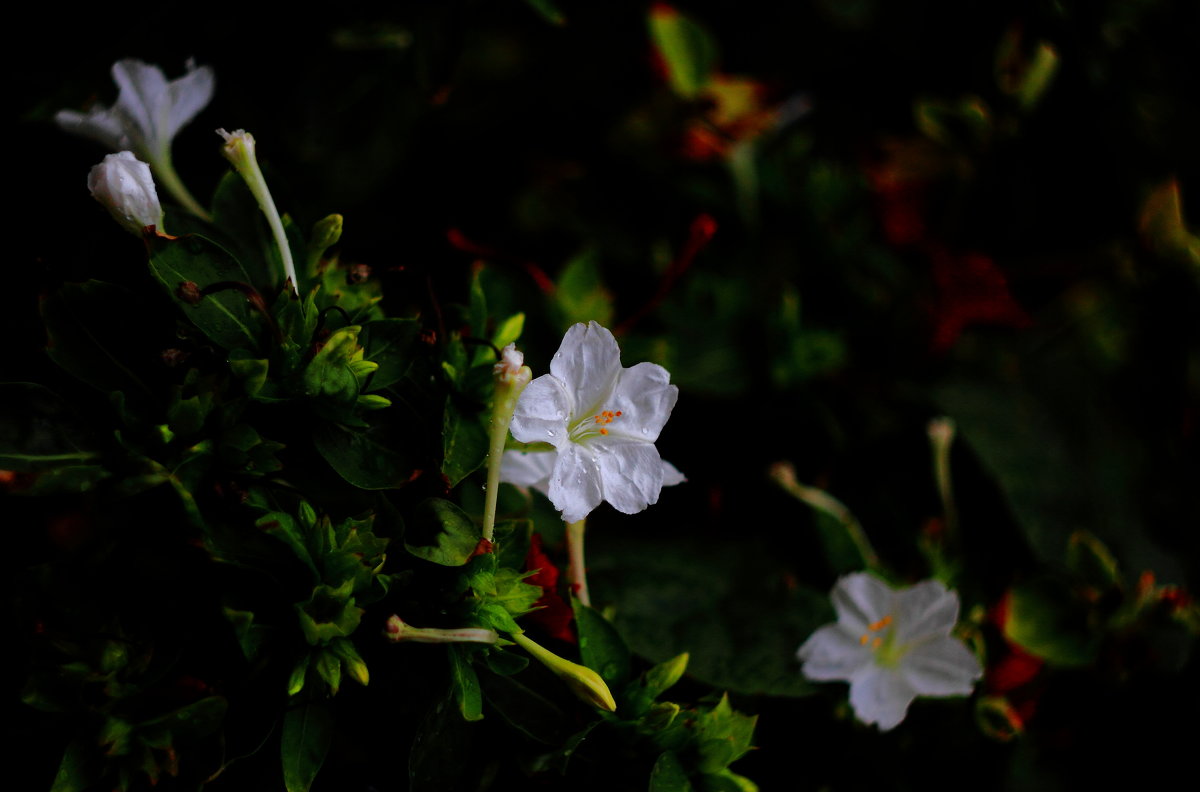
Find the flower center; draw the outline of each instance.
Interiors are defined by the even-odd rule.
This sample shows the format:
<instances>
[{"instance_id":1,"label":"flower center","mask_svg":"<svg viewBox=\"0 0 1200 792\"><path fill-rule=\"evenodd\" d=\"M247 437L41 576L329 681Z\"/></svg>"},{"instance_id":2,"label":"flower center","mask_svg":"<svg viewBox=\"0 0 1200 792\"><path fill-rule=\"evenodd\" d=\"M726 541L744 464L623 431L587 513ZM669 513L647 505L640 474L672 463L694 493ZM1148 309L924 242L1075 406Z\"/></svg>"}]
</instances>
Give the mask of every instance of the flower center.
<instances>
[{"instance_id":1,"label":"flower center","mask_svg":"<svg viewBox=\"0 0 1200 792\"><path fill-rule=\"evenodd\" d=\"M579 420L569 431L570 440L578 443L590 437L598 435L606 435L610 432L607 426L623 415L621 410L614 411L604 410L598 414Z\"/></svg>"},{"instance_id":2,"label":"flower center","mask_svg":"<svg viewBox=\"0 0 1200 792\"><path fill-rule=\"evenodd\" d=\"M894 640L895 633L894 629L890 629L894 620L892 615L888 614L867 626L867 631L860 636L860 645L867 646L874 652L878 663L886 666L896 664L904 653L904 647L896 646Z\"/></svg>"}]
</instances>

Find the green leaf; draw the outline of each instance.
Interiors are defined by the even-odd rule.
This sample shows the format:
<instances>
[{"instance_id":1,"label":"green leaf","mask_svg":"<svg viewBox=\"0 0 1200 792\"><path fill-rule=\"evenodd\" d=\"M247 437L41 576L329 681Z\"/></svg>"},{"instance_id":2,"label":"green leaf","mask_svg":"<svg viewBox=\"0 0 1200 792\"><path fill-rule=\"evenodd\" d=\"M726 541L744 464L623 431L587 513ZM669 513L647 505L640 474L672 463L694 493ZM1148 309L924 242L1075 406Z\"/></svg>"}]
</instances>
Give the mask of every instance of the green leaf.
<instances>
[{"instance_id":1,"label":"green leaf","mask_svg":"<svg viewBox=\"0 0 1200 792\"><path fill-rule=\"evenodd\" d=\"M319 577L319 572L312 556L309 551L308 544L305 535L292 516L283 512L272 512L259 518L255 523L256 527L268 534L277 538L291 549L294 555L312 571L314 578L314 583Z\"/></svg>"},{"instance_id":2,"label":"green leaf","mask_svg":"<svg viewBox=\"0 0 1200 792\"><path fill-rule=\"evenodd\" d=\"M449 402L444 412L443 453L442 473L446 476L451 487L455 486L484 463L488 452L489 441L487 431L476 415L465 415Z\"/></svg>"},{"instance_id":3,"label":"green leaf","mask_svg":"<svg viewBox=\"0 0 1200 792\"><path fill-rule=\"evenodd\" d=\"M84 792L91 785L91 774L88 769L89 757L87 748L82 741L76 741L69 744L64 753L52 785L50 792Z\"/></svg>"},{"instance_id":4,"label":"green leaf","mask_svg":"<svg viewBox=\"0 0 1200 792\"><path fill-rule=\"evenodd\" d=\"M282 265L272 268L272 262L278 261L278 255L273 237L255 198L240 175L231 169L221 179L214 194L212 207L213 225L226 235L220 241L243 263L248 274L248 281L263 291L273 291L282 285Z\"/></svg>"},{"instance_id":5,"label":"green leaf","mask_svg":"<svg viewBox=\"0 0 1200 792\"><path fill-rule=\"evenodd\" d=\"M557 746L569 735L569 721L561 710L547 699L517 680L520 675L507 676L485 673L479 677L483 694L493 709L511 726L535 741Z\"/></svg>"},{"instance_id":6,"label":"green leaf","mask_svg":"<svg viewBox=\"0 0 1200 792\"><path fill-rule=\"evenodd\" d=\"M375 363L364 360L364 351L358 339L361 326L351 325L336 330L325 342L304 370L303 381L305 394L311 397L324 396L339 402L352 402L358 395L367 377L378 367Z\"/></svg>"},{"instance_id":7,"label":"green leaf","mask_svg":"<svg viewBox=\"0 0 1200 792\"><path fill-rule=\"evenodd\" d=\"M790 563L765 542L742 538L699 546L693 543L641 537L637 542L611 539L589 548L589 581L594 591L603 591L615 606L614 624L634 652L658 663L685 652L689 653L688 674L708 684L741 693L804 697L815 690L802 676L794 654L807 637L832 616L826 594L793 584Z\"/></svg>"},{"instance_id":8,"label":"green leaf","mask_svg":"<svg viewBox=\"0 0 1200 792\"><path fill-rule=\"evenodd\" d=\"M336 588L323 584L316 587L308 600L294 605L301 627L308 642L314 646L327 643L338 637L347 637L353 633L360 623L364 610L355 606L355 599L351 594L353 587L353 580L348 580Z\"/></svg>"},{"instance_id":9,"label":"green leaf","mask_svg":"<svg viewBox=\"0 0 1200 792\"><path fill-rule=\"evenodd\" d=\"M470 655L472 650L459 644L452 644L448 646L451 671L451 683L460 712L466 721L476 721L483 719L481 690L478 677L471 665Z\"/></svg>"},{"instance_id":10,"label":"green leaf","mask_svg":"<svg viewBox=\"0 0 1200 792\"><path fill-rule=\"evenodd\" d=\"M82 283L67 283L41 301L41 312L48 334L47 353L53 361L70 374L104 392L121 391L149 394L150 390L135 369L135 361L141 359L142 348L146 343L147 329L143 320L144 309L131 291L113 284L93 280Z\"/></svg>"},{"instance_id":11,"label":"green leaf","mask_svg":"<svg viewBox=\"0 0 1200 792\"><path fill-rule=\"evenodd\" d=\"M263 325L262 315L251 304L251 299L262 299L242 290L254 288L251 276L230 253L209 239L195 234L172 239L156 236L151 242L150 268L153 274L187 318L215 343L226 349L256 349ZM185 298L188 293L222 283L240 283L243 287L222 289L202 297L194 304Z\"/></svg>"},{"instance_id":12,"label":"green leaf","mask_svg":"<svg viewBox=\"0 0 1200 792\"><path fill-rule=\"evenodd\" d=\"M472 768L472 763L463 759L471 755L472 734L469 722L463 718L453 700L453 696L449 695L436 703L427 714L414 738L408 757L409 788L414 792L442 792L461 789L460 783L465 773Z\"/></svg>"},{"instance_id":13,"label":"green leaf","mask_svg":"<svg viewBox=\"0 0 1200 792\"><path fill-rule=\"evenodd\" d=\"M467 563L476 549L482 536L480 527L456 505L447 500L432 498L421 502L414 509L406 534L405 549L414 556L445 566L461 566Z\"/></svg>"},{"instance_id":14,"label":"green leaf","mask_svg":"<svg viewBox=\"0 0 1200 792\"><path fill-rule=\"evenodd\" d=\"M565 327L581 322L595 321L606 326L612 325L613 311L612 295L604 286L600 275L599 252L589 247L571 259L558 277L554 298L560 323Z\"/></svg>"},{"instance_id":15,"label":"green leaf","mask_svg":"<svg viewBox=\"0 0 1200 792\"><path fill-rule=\"evenodd\" d=\"M375 425L364 429L347 427L339 424L325 422L319 424L314 431L314 443L322 456L338 474L350 483L362 489L373 490L399 487L409 480L413 470L409 460L394 450L391 443L385 442L387 434Z\"/></svg>"},{"instance_id":16,"label":"green leaf","mask_svg":"<svg viewBox=\"0 0 1200 792\"><path fill-rule=\"evenodd\" d=\"M390 318L368 322L363 325L360 340L365 350L364 359L375 363L379 366L370 378L367 391L378 391L399 381L407 374L415 352L416 341L420 331L420 322L414 319Z\"/></svg>"},{"instance_id":17,"label":"green leaf","mask_svg":"<svg viewBox=\"0 0 1200 792\"><path fill-rule=\"evenodd\" d=\"M79 419L61 398L43 386L32 383L0 383L0 469L22 472L33 472L78 465L96 457L96 452L86 449L86 441L90 433Z\"/></svg>"},{"instance_id":18,"label":"green leaf","mask_svg":"<svg viewBox=\"0 0 1200 792\"><path fill-rule=\"evenodd\" d=\"M723 694L716 707L697 718L695 736L701 759L698 767L702 772L714 774L726 770L729 765L751 750L753 734L757 720L757 716L747 716L733 710L729 703L727 694Z\"/></svg>"},{"instance_id":19,"label":"green leaf","mask_svg":"<svg viewBox=\"0 0 1200 792\"><path fill-rule=\"evenodd\" d=\"M666 4L659 4L652 7L649 17L649 26L652 39L666 66L671 87L681 96L688 99L696 98L708 84L715 70L717 54L716 45L712 38L702 27Z\"/></svg>"},{"instance_id":20,"label":"green leaf","mask_svg":"<svg viewBox=\"0 0 1200 792\"><path fill-rule=\"evenodd\" d=\"M327 706L313 701L288 710L284 717L281 739L281 747L284 779L287 792L307 792L325 760L332 741L332 716Z\"/></svg>"},{"instance_id":21,"label":"green leaf","mask_svg":"<svg viewBox=\"0 0 1200 792\"><path fill-rule=\"evenodd\" d=\"M581 659L584 665L597 672L611 690L618 690L629 679L631 664L630 651L616 629L596 610L581 603L573 598L572 603L577 626Z\"/></svg>"},{"instance_id":22,"label":"green leaf","mask_svg":"<svg viewBox=\"0 0 1200 792\"><path fill-rule=\"evenodd\" d=\"M1015 586L1010 593L1007 618L1004 627L1006 637L1030 653L1045 660L1049 665L1061 667L1076 667L1088 665L1096 659L1101 637L1099 630L1089 624L1089 613L1062 582L1049 578L1040 578Z\"/></svg>"},{"instance_id":23,"label":"green leaf","mask_svg":"<svg viewBox=\"0 0 1200 792\"><path fill-rule=\"evenodd\" d=\"M692 792L693 788L678 757L674 752L666 751L658 757L651 772L648 788L650 792Z\"/></svg>"}]
</instances>

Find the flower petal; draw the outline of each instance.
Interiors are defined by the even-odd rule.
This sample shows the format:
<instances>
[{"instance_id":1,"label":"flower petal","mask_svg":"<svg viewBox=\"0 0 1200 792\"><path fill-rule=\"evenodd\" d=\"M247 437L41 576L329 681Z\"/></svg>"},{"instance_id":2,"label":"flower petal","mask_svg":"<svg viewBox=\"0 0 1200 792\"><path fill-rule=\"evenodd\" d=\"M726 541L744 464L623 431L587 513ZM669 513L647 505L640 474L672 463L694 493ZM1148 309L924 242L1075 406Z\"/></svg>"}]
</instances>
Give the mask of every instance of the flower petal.
<instances>
[{"instance_id":1,"label":"flower petal","mask_svg":"<svg viewBox=\"0 0 1200 792\"><path fill-rule=\"evenodd\" d=\"M670 374L661 365L643 362L621 371L612 395L605 403L605 408L622 414L620 420L614 422L610 428L611 433L651 443L656 441L678 398L678 387L669 384Z\"/></svg>"},{"instance_id":2,"label":"flower petal","mask_svg":"<svg viewBox=\"0 0 1200 792\"><path fill-rule=\"evenodd\" d=\"M102 107L94 107L86 114L68 110L60 110L55 115L55 122L64 131L89 137L108 148L115 150L129 149L131 143L125 136L124 127L120 119L109 109Z\"/></svg>"},{"instance_id":3,"label":"flower petal","mask_svg":"<svg viewBox=\"0 0 1200 792\"><path fill-rule=\"evenodd\" d=\"M802 673L808 678L815 681L851 680L860 672L864 665L871 661L872 653L839 625L829 624L817 629L799 649L797 656L803 662Z\"/></svg>"},{"instance_id":4,"label":"flower petal","mask_svg":"<svg viewBox=\"0 0 1200 792\"><path fill-rule=\"evenodd\" d=\"M574 443L566 443L558 452L555 467L550 479L548 496L567 523L576 522L585 518L602 500L601 476L599 466L590 450Z\"/></svg>"},{"instance_id":5,"label":"flower petal","mask_svg":"<svg viewBox=\"0 0 1200 792\"><path fill-rule=\"evenodd\" d=\"M189 62L189 70L184 76L170 82L167 87L168 116L164 132L168 139L172 139L178 131L208 105L213 95L215 86L215 76L212 68L207 66L197 68Z\"/></svg>"},{"instance_id":6,"label":"flower petal","mask_svg":"<svg viewBox=\"0 0 1200 792\"><path fill-rule=\"evenodd\" d=\"M600 411L611 394L621 371L619 348L611 332L593 321L585 325L581 323L574 325L567 331L559 348L550 362L550 372L562 382L574 398L574 405L578 411L572 411L572 417L580 418Z\"/></svg>"},{"instance_id":7,"label":"flower petal","mask_svg":"<svg viewBox=\"0 0 1200 792\"><path fill-rule=\"evenodd\" d=\"M932 696L970 695L976 681L982 676L982 670L976 656L959 640L946 636L932 639L911 648L901 660L900 671L911 688L921 695Z\"/></svg>"},{"instance_id":8,"label":"flower petal","mask_svg":"<svg viewBox=\"0 0 1200 792\"><path fill-rule=\"evenodd\" d=\"M639 512L657 501L662 488L664 468L657 450L653 444L620 439L611 436L590 443L600 467L604 499L620 512L630 514Z\"/></svg>"},{"instance_id":9,"label":"flower petal","mask_svg":"<svg viewBox=\"0 0 1200 792\"><path fill-rule=\"evenodd\" d=\"M958 619L959 601L957 593L949 591L940 581L928 580L898 591L896 597L897 640L903 644L909 644L930 636L948 636Z\"/></svg>"},{"instance_id":10,"label":"flower petal","mask_svg":"<svg viewBox=\"0 0 1200 792\"><path fill-rule=\"evenodd\" d=\"M686 482L687 478L680 471L667 461L662 460L663 472L663 477L662 486L674 486Z\"/></svg>"},{"instance_id":11,"label":"flower petal","mask_svg":"<svg viewBox=\"0 0 1200 792\"><path fill-rule=\"evenodd\" d=\"M892 612L894 600L894 592L887 584L869 573L861 572L841 577L836 583L831 595L832 602L836 612L838 624L848 629L851 633L860 634L867 630L868 625L876 622Z\"/></svg>"},{"instance_id":12,"label":"flower petal","mask_svg":"<svg viewBox=\"0 0 1200 792\"><path fill-rule=\"evenodd\" d=\"M560 448L568 443L567 420L574 403L564 383L553 375L544 375L532 381L521 393L510 426L511 433L519 442L548 442Z\"/></svg>"},{"instance_id":13,"label":"flower petal","mask_svg":"<svg viewBox=\"0 0 1200 792\"><path fill-rule=\"evenodd\" d=\"M850 683L850 702L859 720L866 724L877 724L881 731L888 731L901 723L916 695L905 679L895 672L868 664Z\"/></svg>"},{"instance_id":14,"label":"flower petal","mask_svg":"<svg viewBox=\"0 0 1200 792\"><path fill-rule=\"evenodd\" d=\"M515 450L508 450L502 455L500 477L501 481L518 486L531 487L547 495L549 491L549 484L558 456L552 452L527 452Z\"/></svg>"},{"instance_id":15,"label":"flower petal","mask_svg":"<svg viewBox=\"0 0 1200 792\"><path fill-rule=\"evenodd\" d=\"M160 128L157 122L158 110L163 107L167 92L167 80L159 67L134 59L122 59L112 66L112 77L120 89L114 111L128 121L125 130L134 146L141 149L145 156L155 155L161 152L162 147L169 144L169 136L160 136Z\"/></svg>"}]
</instances>

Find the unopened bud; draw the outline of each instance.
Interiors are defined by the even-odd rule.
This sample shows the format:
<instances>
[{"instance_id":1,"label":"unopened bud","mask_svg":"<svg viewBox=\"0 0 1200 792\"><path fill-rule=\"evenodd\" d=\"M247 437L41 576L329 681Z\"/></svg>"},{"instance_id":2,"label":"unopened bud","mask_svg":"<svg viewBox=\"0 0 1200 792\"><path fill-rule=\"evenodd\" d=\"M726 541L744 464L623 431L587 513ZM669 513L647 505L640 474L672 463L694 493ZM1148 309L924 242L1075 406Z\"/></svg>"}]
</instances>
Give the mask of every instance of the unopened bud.
<instances>
[{"instance_id":1,"label":"unopened bud","mask_svg":"<svg viewBox=\"0 0 1200 792\"><path fill-rule=\"evenodd\" d=\"M132 152L124 151L107 155L103 161L92 168L88 178L88 186L94 198L107 208L115 220L132 233L141 236L144 228L151 227L161 231L163 214L149 166L135 157Z\"/></svg>"},{"instance_id":2,"label":"unopened bud","mask_svg":"<svg viewBox=\"0 0 1200 792\"><path fill-rule=\"evenodd\" d=\"M616 712L616 703L604 680L594 671L584 666L564 659L540 646L523 634L511 634L511 639L519 645L566 683L576 697L591 705L609 712Z\"/></svg>"}]
</instances>

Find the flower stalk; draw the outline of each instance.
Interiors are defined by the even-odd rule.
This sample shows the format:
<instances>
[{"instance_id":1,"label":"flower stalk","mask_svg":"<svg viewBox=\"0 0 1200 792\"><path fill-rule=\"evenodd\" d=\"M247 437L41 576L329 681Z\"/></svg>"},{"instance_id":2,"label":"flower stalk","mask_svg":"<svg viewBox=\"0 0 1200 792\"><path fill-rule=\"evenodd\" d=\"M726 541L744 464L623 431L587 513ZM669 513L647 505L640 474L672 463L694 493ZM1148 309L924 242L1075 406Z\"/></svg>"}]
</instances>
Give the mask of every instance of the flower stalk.
<instances>
[{"instance_id":1,"label":"flower stalk","mask_svg":"<svg viewBox=\"0 0 1200 792\"><path fill-rule=\"evenodd\" d=\"M832 517L843 527L866 567L875 570L881 569L881 561L871 544L862 526L846 506L827 492L814 487L803 485L797 480L794 467L787 462L779 462L771 466L769 476L784 490L811 507Z\"/></svg>"},{"instance_id":2,"label":"flower stalk","mask_svg":"<svg viewBox=\"0 0 1200 792\"><path fill-rule=\"evenodd\" d=\"M573 693L584 702L609 712L616 712L616 703L604 680L594 671L584 666L564 659L546 649L522 634L511 634L511 639L566 683Z\"/></svg>"},{"instance_id":3,"label":"flower stalk","mask_svg":"<svg viewBox=\"0 0 1200 792\"><path fill-rule=\"evenodd\" d=\"M419 628L405 623L396 615L392 615L387 621L384 632L385 638L394 643L405 642L428 643L461 643L466 642L495 644L500 636L494 630L482 628L464 628L452 629L430 628Z\"/></svg>"},{"instance_id":4,"label":"flower stalk","mask_svg":"<svg viewBox=\"0 0 1200 792\"><path fill-rule=\"evenodd\" d=\"M568 579L571 591L581 604L590 607L590 597L586 579L586 568L584 550L585 519L567 524L566 529L569 562L568 571Z\"/></svg>"},{"instance_id":5,"label":"flower stalk","mask_svg":"<svg viewBox=\"0 0 1200 792\"><path fill-rule=\"evenodd\" d=\"M532 371L523 363L523 353L516 349L515 344L509 344L501 352L501 358L494 368L495 389L489 429L489 446L484 518L482 530L482 537L489 542L493 542L499 485L501 481L501 468L510 425L519 397L532 378Z\"/></svg>"},{"instance_id":6,"label":"flower stalk","mask_svg":"<svg viewBox=\"0 0 1200 792\"><path fill-rule=\"evenodd\" d=\"M280 254L284 269L284 273L292 294L298 295L298 280L291 251L281 219L257 161L254 137L244 130L237 130L231 133L219 128L217 132L225 141L222 152L246 183L267 220Z\"/></svg>"}]
</instances>

